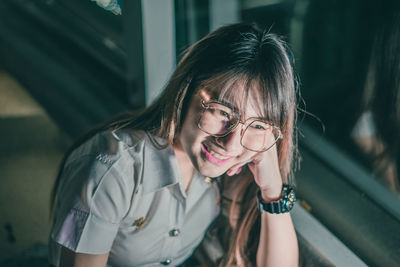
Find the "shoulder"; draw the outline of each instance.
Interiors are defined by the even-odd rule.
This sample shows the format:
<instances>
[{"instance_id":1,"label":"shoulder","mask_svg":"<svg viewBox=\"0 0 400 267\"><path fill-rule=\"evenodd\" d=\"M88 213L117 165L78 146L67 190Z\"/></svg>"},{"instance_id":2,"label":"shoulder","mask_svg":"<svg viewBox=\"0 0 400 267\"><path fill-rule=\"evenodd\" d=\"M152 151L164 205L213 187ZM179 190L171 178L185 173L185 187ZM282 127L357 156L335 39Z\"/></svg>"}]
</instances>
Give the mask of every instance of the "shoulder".
<instances>
[{"instance_id":1,"label":"shoulder","mask_svg":"<svg viewBox=\"0 0 400 267\"><path fill-rule=\"evenodd\" d=\"M88 139L72 151L72 152L68 157L66 163L67 164L74 161L78 158L94 156L105 163L111 163L120 157L128 150L142 145L145 141L146 137L146 133L143 131L121 130L108 130L99 132L94 135Z\"/></svg>"},{"instance_id":2,"label":"shoulder","mask_svg":"<svg viewBox=\"0 0 400 267\"><path fill-rule=\"evenodd\" d=\"M143 131L124 129L118 130L106 130L97 133L75 148L68 156L63 167L63 172L65 172L72 167L76 172L79 167L89 168L93 171L87 174L95 174L95 176L103 176L112 169L116 176L122 176L123 178L132 177L131 172L133 167L141 167L134 162L140 162L146 146L152 146L147 133Z\"/></svg>"},{"instance_id":3,"label":"shoulder","mask_svg":"<svg viewBox=\"0 0 400 267\"><path fill-rule=\"evenodd\" d=\"M129 209L131 198L141 176L142 168L142 160L144 148L148 141L147 134L143 131L115 130L107 130L96 134L74 149L67 159L63 168L60 179L60 184L58 190L60 196L64 199L63 204L69 207L74 206L82 210L96 214L101 214L107 220L113 222L122 215Z\"/></svg>"}]
</instances>

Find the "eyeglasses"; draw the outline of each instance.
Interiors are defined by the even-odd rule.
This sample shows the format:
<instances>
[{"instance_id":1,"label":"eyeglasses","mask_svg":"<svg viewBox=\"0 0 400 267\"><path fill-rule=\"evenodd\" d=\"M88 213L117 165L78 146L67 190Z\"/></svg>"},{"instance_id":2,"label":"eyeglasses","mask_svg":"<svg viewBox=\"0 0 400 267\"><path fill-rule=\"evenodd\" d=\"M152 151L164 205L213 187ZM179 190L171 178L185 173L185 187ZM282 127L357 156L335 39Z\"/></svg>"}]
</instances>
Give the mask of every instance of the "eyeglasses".
<instances>
[{"instance_id":1,"label":"eyeglasses","mask_svg":"<svg viewBox=\"0 0 400 267\"><path fill-rule=\"evenodd\" d=\"M243 124L245 128L241 135L241 139L240 142L243 147L251 151L258 152L264 152L270 148L279 140L284 138L279 127L275 126L268 122L261 119L250 118L244 122L241 121L241 116L237 111L223 103L213 100L209 102L205 103L203 99L201 99L201 104L204 109L198 122L199 129L206 133L215 137L222 137L226 136L234 130L239 124Z\"/></svg>"}]
</instances>

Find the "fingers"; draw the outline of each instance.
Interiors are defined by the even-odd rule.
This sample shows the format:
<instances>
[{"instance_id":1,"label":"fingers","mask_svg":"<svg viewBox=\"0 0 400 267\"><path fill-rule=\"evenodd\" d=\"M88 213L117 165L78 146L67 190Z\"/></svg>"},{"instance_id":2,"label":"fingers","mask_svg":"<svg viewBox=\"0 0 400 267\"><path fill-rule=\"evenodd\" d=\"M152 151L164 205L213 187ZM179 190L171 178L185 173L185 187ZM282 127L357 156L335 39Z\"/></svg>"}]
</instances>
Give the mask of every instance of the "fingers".
<instances>
[{"instance_id":1,"label":"fingers","mask_svg":"<svg viewBox=\"0 0 400 267\"><path fill-rule=\"evenodd\" d=\"M253 173L255 172L255 168L268 158L273 157L273 158L277 158L277 152L275 144L273 147L272 147L268 150L264 152L259 152L254 155L249 159L245 161L235 164L225 173L229 176L240 174L243 168L243 166L248 165L250 169Z\"/></svg>"},{"instance_id":2,"label":"fingers","mask_svg":"<svg viewBox=\"0 0 400 267\"><path fill-rule=\"evenodd\" d=\"M245 165L249 163L250 162L252 161L247 161L243 163L236 164L229 169L226 173L228 176L232 176L235 175L240 174L240 173Z\"/></svg>"},{"instance_id":3,"label":"fingers","mask_svg":"<svg viewBox=\"0 0 400 267\"><path fill-rule=\"evenodd\" d=\"M247 160L236 164L231 167L226 173L229 176L240 174L240 173L245 165L252 165L257 164L261 161L261 157L263 152L259 152L261 153L258 153L251 158Z\"/></svg>"},{"instance_id":4,"label":"fingers","mask_svg":"<svg viewBox=\"0 0 400 267\"><path fill-rule=\"evenodd\" d=\"M238 168L235 174L236 174L236 175L240 173L242 169L242 167Z\"/></svg>"},{"instance_id":5,"label":"fingers","mask_svg":"<svg viewBox=\"0 0 400 267\"><path fill-rule=\"evenodd\" d=\"M230 176L236 175L240 173L242 169L242 167L233 168L233 167L229 169L226 173L229 177Z\"/></svg>"}]
</instances>

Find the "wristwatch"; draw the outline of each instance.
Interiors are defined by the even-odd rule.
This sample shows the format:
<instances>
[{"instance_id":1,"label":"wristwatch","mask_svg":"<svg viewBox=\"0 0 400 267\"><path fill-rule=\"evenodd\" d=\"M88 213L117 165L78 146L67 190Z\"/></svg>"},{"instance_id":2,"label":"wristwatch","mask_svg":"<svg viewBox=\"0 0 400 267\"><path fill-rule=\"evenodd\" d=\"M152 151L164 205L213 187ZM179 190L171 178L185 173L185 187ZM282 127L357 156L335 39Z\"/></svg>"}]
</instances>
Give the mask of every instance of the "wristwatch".
<instances>
[{"instance_id":1,"label":"wristwatch","mask_svg":"<svg viewBox=\"0 0 400 267\"><path fill-rule=\"evenodd\" d=\"M257 196L257 206L261 213L265 211L274 214L279 214L289 212L293 207L296 200L296 198L295 193L293 188L286 184L284 184L282 190L281 196L279 200L268 202L264 202L262 199L261 195L261 191L258 191Z\"/></svg>"}]
</instances>

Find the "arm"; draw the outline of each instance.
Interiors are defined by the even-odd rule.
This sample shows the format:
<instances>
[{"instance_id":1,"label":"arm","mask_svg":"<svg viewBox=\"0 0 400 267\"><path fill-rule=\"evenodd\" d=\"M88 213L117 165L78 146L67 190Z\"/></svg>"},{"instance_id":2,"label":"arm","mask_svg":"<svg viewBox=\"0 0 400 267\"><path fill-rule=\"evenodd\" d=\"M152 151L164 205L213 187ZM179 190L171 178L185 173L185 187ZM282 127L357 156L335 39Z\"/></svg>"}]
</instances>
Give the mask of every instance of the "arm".
<instances>
[{"instance_id":1,"label":"arm","mask_svg":"<svg viewBox=\"0 0 400 267\"><path fill-rule=\"evenodd\" d=\"M64 179L68 179L60 189L59 196L59 205L54 214L54 222L51 235L52 245L58 244L61 245L59 256L54 249L54 254L50 257L55 265L58 261L61 266L105 266L109 256L108 255L117 234L121 220L130 206L130 202L133 190L131 184L127 184L119 172L114 166L112 162L102 162L101 159L91 155L78 158L68 165L67 171L64 172Z\"/></svg>"},{"instance_id":2,"label":"arm","mask_svg":"<svg viewBox=\"0 0 400 267\"><path fill-rule=\"evenodd\" d=\"M60 267L72 267L70 266L79 267L105 267L108 259L109 253L97 255L78 253L76 253L64 247L62 247L60 261Z\"/></svg>"},{"instance_id":3,"label":"arm","mask_svg":"<svg viewBox=\"0 0 400 267\"><path fill-rule=\"evenodd\" d=\"M291 217L289 213L279 214L271 214L264 211L261 215L261 223L259 244L257 251L257 266L276 266L285 267L298 266L298 247L296 234L292 222ZM279 197L282 189L282 180L279 168L276 146L265 152L257 154L248 165L249 168L252 173L256 183L260 187L262 197L265 202L269 202ZM236 173L240 165L237 165L229 172Z\"/></svg>"},{"instance_id":4,"label":"arm","mask_svg":"<svg viewBox=\"0 0 400 267\"><path fill-rule=\"evenodd\" d=\"M297 238L291 218L290 213L278 214L271 214L267 212L261 213L261 220L260 239L257 254L257 266L298 266L298 247ZM282 186L282 180L279 168L276 146L274 146L269 150L260 154L248 165L253 174L256 182L260 188L262 197L265 202L269 202L280 197Z\"/></svg>"},{"instance_id":5,"label":"arm","mask_svg":"<svg viewBox=\"0 0 400 267\"><path fill-rule=\"evenodd\" d=\"M272 214L265 212L261 216L261 223L260 240L257 253L257 266L298 266L298 248L296 234L289 213L281 214Z\"/></svg>"}]
</instances>

